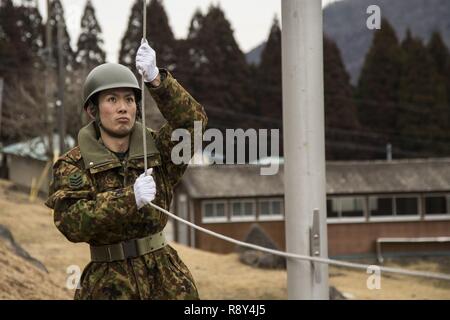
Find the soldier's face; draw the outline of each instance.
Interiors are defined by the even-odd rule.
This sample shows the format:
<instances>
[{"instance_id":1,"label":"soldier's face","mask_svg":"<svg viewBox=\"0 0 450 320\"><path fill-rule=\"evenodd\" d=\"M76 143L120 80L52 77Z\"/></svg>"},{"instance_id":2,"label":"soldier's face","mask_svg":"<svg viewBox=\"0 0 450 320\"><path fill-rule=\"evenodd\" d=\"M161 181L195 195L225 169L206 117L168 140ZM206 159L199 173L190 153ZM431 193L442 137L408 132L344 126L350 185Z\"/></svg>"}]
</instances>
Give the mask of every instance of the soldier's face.
<instances>
[{"instance_id":1,"label":"soldier's face","mask_svg":"<svg viewBox=\"0 0 450 320\"><path fill-rule=\"evenodd\" d=\"M120 138L125 137L130 134L135 122L137 108L133 89L123 88L106 90L99 94L99 113L102 129L111 136Z\"/></svg>"}]
</instances>

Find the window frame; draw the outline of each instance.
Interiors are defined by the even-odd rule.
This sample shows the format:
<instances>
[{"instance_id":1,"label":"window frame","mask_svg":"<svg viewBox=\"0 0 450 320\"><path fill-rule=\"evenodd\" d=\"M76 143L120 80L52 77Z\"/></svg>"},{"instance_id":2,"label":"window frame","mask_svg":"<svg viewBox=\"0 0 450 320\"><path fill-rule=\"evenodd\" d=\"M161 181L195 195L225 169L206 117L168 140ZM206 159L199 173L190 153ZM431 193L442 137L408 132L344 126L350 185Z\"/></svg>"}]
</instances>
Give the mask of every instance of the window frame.
<instances>
[{"instance_id":1,"label":"window frame","mask_svg":"<svg viewBox=\"0 0 450 320\"><path fill-rule=\"evenodd\" d=\"M257 220L260 221L281 221L284 219L285 213L284 215L285 210L284 203L284 198L278 197L273 197L269 198L259 198L258 201L258 210ZM265 215L261 214L261 202L269 202L269 209L270 213L269 215ZM279 214L273 214L272 209L272 202L280 202L280 207L281 213Z\"/></svg>"},{"instance_id":2,"label":"window frame","mask_svg":"<svg viewBox=\"0 0 450 320\"><path fill-rule=\"evenodd\" d=\"M430 193L424 194L422 195L423 199L423 216L424 220L428 221L443 220L450 220L450 193L446 193L445 192L441 193ZM446 201L447 213L437 214L427 214L425 210L426 210L426 204L425 202L427 197L441 197L441 196L445 197Z\"/></svg>"},{"instance_id":3,"label":"window frame","mask_svg":"<svg viewBox=\"0 0 450 320\"><path fill-rule=\"evenodd\" d=\"M380 222L403 221L421 221L423 211L422 206L422 196L418 193L396 193L394 194L386 194L372 195L368 195L368 205L370 201L370 197L384 197L384 198L388 197L392 198L393 202L393 214L384 216L373 216L370 214L370 210L368 210L368 222ZM417 202L417 210L418 210L417 214L411 215L397 215L397 198L416 198Z\"/></svg>"},{"instance_id":4,"label":"window frame","mask_svg":"<svg viewBox=\"0 0 450 320\"><path fill-rule=\"evenodd\" d=\"M256 221L257 213L256 203L256 199L241 198L239 199L234 199L229 201L229 209L230 207L229 213L230 221L233 222L241 222L252 221ZM233 205L236 203L240 203L240 206L241 210L244 210L244 203L250 203L252 204L253 214L250 216L243 215L241 216L234 216L233 213Z\"/></svg>"},{"instance_id":5,"label":"window frame","mask_svg":"<svg viewBox=\"0 0 450 320\"><path fill-rule=\"evenodd\" d=\"M327 196L325 200L330 200L332 201L336 199L339 200L338 211L337 210L338 216L336 217L328 217L328 211L326 207L327 213L326 211L327 219L327 223L333 224L342 223L352 223L367 222L367 217L366 219L368 207L367 200L367 196L363 195L335 195L333 196ZM362 216L350 217L346 216L342 217L342 206L341 199L343 198L357 198L361 199L362 203Z\"/></svg>"},{"instance_id":6,"label":"window frame","mask_svg":"<svg viewBox=\"0 0 450 320\"><path fill-rule=\"evenodd\" d=\"M202 210L201 215L201 222L204 223L220 223L227 222L229 221L228 216L228 201L226 200L202 200L201 206ZM224 204L224 209L225 215L223 216L217 217L216 214L216 205L219 204ZM213 206L214 217L205 217L206 210L206 206L208 204L212 204Z\"/></svg>"}]
</instances>

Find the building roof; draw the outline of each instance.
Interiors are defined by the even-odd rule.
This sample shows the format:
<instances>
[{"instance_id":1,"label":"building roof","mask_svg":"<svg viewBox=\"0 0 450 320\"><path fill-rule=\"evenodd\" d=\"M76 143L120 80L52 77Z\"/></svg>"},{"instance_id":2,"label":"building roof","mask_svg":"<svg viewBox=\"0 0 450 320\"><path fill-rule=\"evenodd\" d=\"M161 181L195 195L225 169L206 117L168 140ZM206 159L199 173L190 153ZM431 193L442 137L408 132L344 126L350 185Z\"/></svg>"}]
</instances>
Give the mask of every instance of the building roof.
<instances>
[{"instance_id":1,"label":"building roof","mask_svg":"<svg viewBox=\"0 0 450 320\"><path fill-rule=\"evenodd\" d=\"M450 158L418 159L383 161L366 161L328 162L326 166L326 194L363 194L374 193L435 192L450 191ZM284 192L284 167L281 163L278 174L271 176L260 176L260 168L266 166L254 165L223 165L201 166L190 166L182 179L182 183L186 188L191 197L196 198L248 197L263 196L282 196Z\"/></svg>"},{"instance_id":2,"label":"building roof","mask_svg":"<svg viewBox=\"0 0 450 320\"><path fill-rule=\"evenodd\" d=\"M48 146L48 136L42 137L37 137L27 141L16 143L5 147L0 151L5 154L10 154L23 157L28 157L34 159L43 161L47 161L48 157L46 153ZM54 153L59 153L59 135L54 133L53 138ZM72 148L76 144L73 138L69 136L66 136L65 143L68 148Z\"/></svg>"}]
</instances>

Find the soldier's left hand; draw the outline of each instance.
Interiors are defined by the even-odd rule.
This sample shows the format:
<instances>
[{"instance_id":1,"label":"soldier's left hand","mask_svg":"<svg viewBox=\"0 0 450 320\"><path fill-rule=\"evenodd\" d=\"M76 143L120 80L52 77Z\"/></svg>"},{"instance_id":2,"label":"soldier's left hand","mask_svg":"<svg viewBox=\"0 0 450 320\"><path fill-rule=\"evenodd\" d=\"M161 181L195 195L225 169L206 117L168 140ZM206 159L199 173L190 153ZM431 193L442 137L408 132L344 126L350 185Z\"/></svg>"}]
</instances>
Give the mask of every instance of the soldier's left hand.
<instances>
[{"instance_id":1,"label":"soldier's left hand","mask_svg":"<svg viewBox=\"0 0 450 320\"><path fill-rule=\"evenodd\" d=\"M136 180L133 187L137 208L140 209L144 206L148 204L155 199L156 193L156 185L154 180L151 174L152 174L153 168L150 168L147 170L147 174L144 173L139 176Z\"/></svg>"},{"instance_id":2,"label":"soldier's left hand","mask_svg":"<svg viewBox=\"0 0 450 320\"><path fill-rule=\"evenodd\" d=\"M159 70L156 65L156 54L154 50L150 46L147 41L148 40L143 40L143 41L137 52L136 59L136 67L140 74L143 75L145 82L151 82L156 79L159 73Z\"/></svg>"}]
</instances>

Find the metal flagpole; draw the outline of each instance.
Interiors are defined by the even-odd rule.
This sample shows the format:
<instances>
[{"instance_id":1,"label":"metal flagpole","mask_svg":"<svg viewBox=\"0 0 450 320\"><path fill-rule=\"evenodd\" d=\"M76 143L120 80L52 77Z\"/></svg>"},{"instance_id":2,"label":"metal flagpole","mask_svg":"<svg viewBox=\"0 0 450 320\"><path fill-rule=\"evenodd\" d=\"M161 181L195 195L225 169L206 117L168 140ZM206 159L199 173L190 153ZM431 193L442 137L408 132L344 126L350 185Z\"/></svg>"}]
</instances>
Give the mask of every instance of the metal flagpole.
<instances>
[{"instance_id":1,"label":"metal flagpole","mask_svg":"<svg viewBox=\"0 0 450 320\"><path fill-rule=\"evenodd\" d=\"M327 258L327 242L325 176L324 104L323 81L323 54L322 9L321 0L282 0L282 73L283 95L283 112L285 155L285 213L286 246L288 252ZM328 299L328 265L289 259L287 263L288 281L288 299Z\"/></svg>"},{"instance_id":2,"label":"metal flagpole","mask_svg":"<svg viewBox=\"0 0 450 320\"><path fill-rule=\"evenodd\" d=\"M145 97L145 87L144 74L142 74L141 82L141 86L142 94L141 92L142 116L143 139L144 161L144 170L145 168L144 174L147 175L147 155L146 134L146 128ZM143 0L143 34L142 43L147 40L146 39L146 30L147 18L146 9L147 11L146 5L147 1Z\"/></svg>"}]
</instances>

